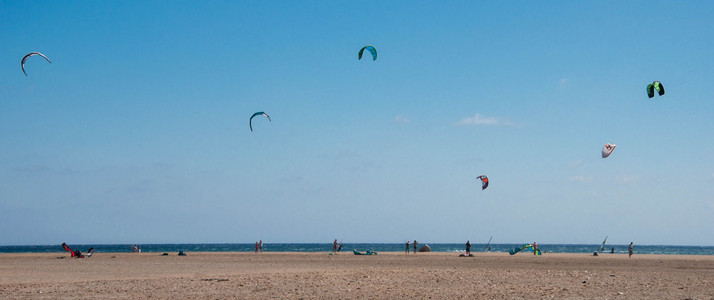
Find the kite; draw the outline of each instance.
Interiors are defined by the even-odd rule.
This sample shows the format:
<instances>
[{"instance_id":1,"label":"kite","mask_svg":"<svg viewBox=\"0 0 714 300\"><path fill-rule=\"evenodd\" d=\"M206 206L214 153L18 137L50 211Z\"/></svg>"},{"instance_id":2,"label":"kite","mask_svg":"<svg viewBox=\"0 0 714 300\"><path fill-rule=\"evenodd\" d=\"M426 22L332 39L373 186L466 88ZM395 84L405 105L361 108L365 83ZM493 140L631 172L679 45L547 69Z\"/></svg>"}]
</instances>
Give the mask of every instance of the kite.
<instances>
[{"instance_id":1,"label":"kite","mask_svg":"<svg viewBox=\"0 0 714 300\"><path fill-rule=\"evenodd\" d=\"M480 179L482 182L482 190L484 190L488 187L489 181L487 177L488 176L482 175L480 176L478 176L477 179Z\"/></svg>"},{"instance_id":2,"label":"kite","mask_svg":"<svg viewBox=\"0 0 714 300\"><path fill-rule=\"evenodd\" d=\"M38 52L31 52L23 57L21 61L21 68L24 74L27 76L26 71L25 73L24 65L26 61L29 57L37 55L41 56L46 59L50 64L52 62L44 55Z\"/></svg>"},{"instance_id":3,"label":"kite","mask_svg":"<svg viewBox=\"0 0 714 300\"><path fill-rule=\"evenodd\" d=\"M616 146L615 144L610 144L608 143L604 145L602 151L602 158L606 158L610 156L614 150Z\"/></svg>"},{"instance_id":4,"label":"kite","mask_svg":"<svg viewBox=\"0 0 714 300\"><path fill-rule=\"evenodd\" d=\"M255 112L250 118L249 122L250 130L253 131L252 128L252 119L257 116L262 115L268 118L269 121L272 122L269 116L264 112Z\"/></svg>"},{"instance_id":5,"label":"kite","mask_svg":"<svg viewBox=\"0 0 714 300\"><path fill-rule=\"evenodd\" d=\"M529 244L525 244L525 245L511 249L509 252L510 255L514 255L520 251L530 248L531 249L533 249L533 245ZM541 249L537 249L535 255L540 255L542 254L540 250Z\"/></svg>"},{"instance_id":6,"label":"kite","mask_svg":"<svg viewBox=\"0 0 714 300\"><path fill-rule=\"evenodd\" d=\"M665 94L665 92L664 88L662 84L662 83L658 81L655 81L653 82L647 86L647 93L649 98L653 98L654 96L654 90L656 89L660 97L661 96Z\"/></svg>"},{"instance_id":7,"label":"kite","mask_svg":"<svg viewBox=\"0 0 714 300\"><path fill-rule=\"evenodd\" d=\"M92 256L94 252L94 247L91 247L87 252L87 254L82 254L81 251L76 251L71 249L66 243L62 243L62 245L61 245L65 251L67 251L71 252L71 257L74 258L88 258Z\"/></svg>"},{"instance_id":8,"label":"kite","mask_svg":"<svg viewBox=\"0 0 714 300\"><path fill-rule=\"evenodd\" d=\"M367 49L372 55L373 61L376 61L377 57L377 52L375 47L371 45L367 45L360 50L358 54L358 59L361 60L364 50Z\"/></svg>"}]
</instances>

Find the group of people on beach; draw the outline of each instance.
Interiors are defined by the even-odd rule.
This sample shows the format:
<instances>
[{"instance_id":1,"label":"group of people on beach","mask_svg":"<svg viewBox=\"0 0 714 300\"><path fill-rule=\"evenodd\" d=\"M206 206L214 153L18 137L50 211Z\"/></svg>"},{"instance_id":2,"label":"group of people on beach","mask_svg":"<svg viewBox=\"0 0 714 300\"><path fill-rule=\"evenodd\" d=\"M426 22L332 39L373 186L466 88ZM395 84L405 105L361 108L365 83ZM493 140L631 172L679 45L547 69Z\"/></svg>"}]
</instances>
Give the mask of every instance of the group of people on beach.
<instances>
[{"instance_id":1,"label":"group of people on beach","mask_svg":"<svg viewBox=\"0 0 714 300\"><path fill-rule=\"evenodd\" d=\"M255 242L255 253L263 252L263 244L262 240Z\"/></svg>"},{"instance_id":2,"label":"group of people on beach","mask_svg":"<svg viewBox=\"0 0 714 300\"><path fill-rule=\"evenodd\" d=\"M413 252L416 254L418 251L418 241L416 240L414 240L413 245ZM406 241L405 253L408 254L410 253L410 241Z\"/></svg>"}]
</instances>

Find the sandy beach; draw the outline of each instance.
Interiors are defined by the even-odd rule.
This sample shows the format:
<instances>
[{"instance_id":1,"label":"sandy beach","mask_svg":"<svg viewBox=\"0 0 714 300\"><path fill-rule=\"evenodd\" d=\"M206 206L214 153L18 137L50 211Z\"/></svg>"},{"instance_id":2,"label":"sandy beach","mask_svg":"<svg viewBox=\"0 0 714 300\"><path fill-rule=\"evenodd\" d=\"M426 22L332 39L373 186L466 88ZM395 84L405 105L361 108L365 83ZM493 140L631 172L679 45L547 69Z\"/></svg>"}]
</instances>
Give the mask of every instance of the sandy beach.
<instances>
[{"instance_id":1,"label":"sandy beach","mask_svg":"<svg viewBox=\"0 0 714 300\"><path fill-rule=\"evenodd\" d=\"M459 257L454 253L423 253L406 255L402 253L381 253L376 256L356 256L350 253L331 255L324 253L222 253L189 253L184 258L172 253L167 257L156 253L97 253L89 259L70 259L66 253L18 254L0 254L0 298L9 299L43 298L47 299L68 298L179 298L218 299L241 298L364 298L415 299L536 298L575 298L604 299L621 298L714 299L714 256L642 255L607 254L596 257L586 254L546 254L538 257L524 253L511 256L505 253L476 253L474 258Z\"/></svg>"}]
</instances>

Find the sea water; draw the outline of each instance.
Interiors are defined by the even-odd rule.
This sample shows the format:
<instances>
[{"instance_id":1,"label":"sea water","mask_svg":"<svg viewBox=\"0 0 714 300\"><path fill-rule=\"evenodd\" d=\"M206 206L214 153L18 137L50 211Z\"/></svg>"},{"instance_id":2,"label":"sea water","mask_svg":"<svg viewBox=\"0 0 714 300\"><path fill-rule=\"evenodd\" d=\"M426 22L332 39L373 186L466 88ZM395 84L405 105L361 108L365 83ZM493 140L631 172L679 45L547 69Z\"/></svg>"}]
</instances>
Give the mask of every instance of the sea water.
<instances>
[{"instance_id":1,"label":"sea water","mask_svg":"<svg viewBox=\"0 0 714 300\"><path fill-rule=\"evenodd\" d=\"M255 243L245 243L209 243L207 244L137 244L143 252L251 252L255 251ZM714 246L687 246L665 245L642 245L634 244L634 254L700 255L714 255ZM332 252L332 243L263 243L263 251L268 252ZM599 249L600 244L539 244L539 248L544 253L592 253ZM380 252L405 252L405 244L399 243L345 243L342 248L342 252L350 252L354 249L360 251L370 250ZM62 245L34 245L30 246L0 246L0 253L41 253L64 252ZM112 253L131 252L131 244L107 244L87 245L69 244L72 249L84 252L91 247L95 247L95 252L102 253ZM419 243L418 248L426 244L430 246L432 252L465 252L465 243ZM490 252L507 253L511 249L522 246L524 244L490 244ZM614 246L615 253L628 253L628 245L606 245L604 253L609 253ZM484 252L487 244L472 244L471 252ZM413 251L413 245L410 244L410 250Z\"/></svg>"}]
</instances>

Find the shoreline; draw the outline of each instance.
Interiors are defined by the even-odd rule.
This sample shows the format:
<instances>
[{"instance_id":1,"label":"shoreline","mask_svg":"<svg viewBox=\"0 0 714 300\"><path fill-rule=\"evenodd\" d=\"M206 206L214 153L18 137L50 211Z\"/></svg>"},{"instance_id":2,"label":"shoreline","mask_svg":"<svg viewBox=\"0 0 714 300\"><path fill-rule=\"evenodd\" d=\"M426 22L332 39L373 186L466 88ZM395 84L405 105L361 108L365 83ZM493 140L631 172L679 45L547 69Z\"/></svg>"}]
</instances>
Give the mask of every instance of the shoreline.
<instances>
[{"instance_id":1,"label":"shoreline","mask_svg":"<svg viewBox=\"0 0 714 300\"><path fill-rule=\"evenodd\" d=\"M286 255L293 254L297 255L304 254L313 254L336 255L354 255L351 250L334 253L330 251L272 251L266 250L259 253L248 251L197 251L193 252L184 250L185 254L212 255L219 255L223 254L232 255L268 255L277 254ZM591 253L582 253L544 252L539 257L554 256L566 256L589 257L615 257L626 256L629 254L620 252L616 253L605 252L595 256ZM118 252L101 252L95 251L94 256L105 255L160 255L167 252L171 256L176 256L179 251L166 251ZM678 257L682 258L711 257L714 259L714 255L706 254L659 254L639 253L635 252L631 257ZM70 258L69 252L63 251L58 251L54 252L0 252L0 259L4 256L13 256L17 255L21 256L48 255L66 256ZM531 251L523 251L511 256L508 252L475 252L471 252L475 257L482 256L502 256L509 257L534 256ZM416 254L410 251L409 256L432 255L438 255L457 256L466 252L464 251L440 252L434 251L429 252L420 252ZM375 251L380 255L403 255L408 256L402 251Z\"/></svg>"}]
</instances>

